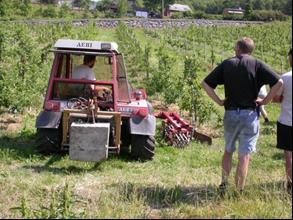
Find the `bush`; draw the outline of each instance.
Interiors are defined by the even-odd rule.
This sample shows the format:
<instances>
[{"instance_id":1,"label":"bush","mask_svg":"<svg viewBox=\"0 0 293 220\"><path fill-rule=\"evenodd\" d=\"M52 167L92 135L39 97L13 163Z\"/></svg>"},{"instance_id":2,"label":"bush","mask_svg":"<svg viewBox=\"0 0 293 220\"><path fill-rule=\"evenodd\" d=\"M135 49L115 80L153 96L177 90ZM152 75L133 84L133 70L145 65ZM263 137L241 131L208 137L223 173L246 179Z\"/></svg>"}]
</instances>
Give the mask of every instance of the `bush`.
<instances>
[{"instance_id":1,"label":"bush","mask_svg":"<svg viewBox=\"0 0 293 220\"><path fill-rule=\"evenodd\" d=\"M283 21L287 20L287 16L280 11L276 11L260 10L256 10L258 11L253 11L253 12L250 19L248 20L261 21L274 21L278 20L279 21Z\"/></svg>"},{"instance_id":2,"label":"bush","mask_svg":"<svg viewBox=\"0 0 293 220\"><path fill-rule=\"evenodd\" d=\"M224 15L223 18L223 20L238 20L236 21L240 20L244 20L244 16L242 15Z\"/></svg>"},{"instance_id":3,"label":"bush","mask_svg":"<svg viewBox=\"0 0 293 220\"><path fill-rule=\"evenodd\" d=\"M48 17L53 18L57 17L57 13L55 7L50 5L50 6L42 11L42 16L44 17Z\"/></svg>"},{"instance_id":4,"label":"bush","mask_svg":"<svg viewBox=\"0 0 293 220\"><path fill-rule=\"evenodd\" d=\"M173 13L170 18L173 19L182 19L183 17L183 13L179 12L175 12L177 13Z\"/></svg>"},{"instance_id":5,"label":"bush","mask_svg":"<svg viewBox=\"0 0 293 220\"><path fill-rule=\"evenodd\" d=\"M195 13L194 11L193 18L198 19L209 19L209 17L205 12L201 11L196 11Z\"/></svg>"},{"instance_id":6,"label":"bush","mask_svg":"<svg viewBox=\"0 0 293 220\"><path fill-rule=\"evenodd\" d=\"M183 12L183 17L186 18L192 18L193 17L193 13L190 11L185 11L187 12Z\"/></svg>"}]
</instances>

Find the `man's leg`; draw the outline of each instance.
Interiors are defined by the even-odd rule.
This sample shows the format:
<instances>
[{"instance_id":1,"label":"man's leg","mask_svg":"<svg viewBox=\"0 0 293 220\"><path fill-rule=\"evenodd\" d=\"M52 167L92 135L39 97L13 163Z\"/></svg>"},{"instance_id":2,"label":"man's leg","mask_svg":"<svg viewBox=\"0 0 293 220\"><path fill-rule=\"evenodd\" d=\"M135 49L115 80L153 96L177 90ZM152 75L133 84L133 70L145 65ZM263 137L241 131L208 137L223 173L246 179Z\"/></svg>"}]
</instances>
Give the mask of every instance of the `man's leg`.
<instances>
[{"instance_id":1,"label":"man's leg","mask_svg":"<svg viewBox=\"0 0 293 220\"><path fill-rule=\"evenodd\" d=\"M249 154L244 154L246 155L239 155L239 159L236 173L235 180L236 186L239 190L243 190L244 188L249 166L250 156Z\"/></svg>"},{"instance_id":2,"label":"man's leg","mask_svg":"<svg viewBox=\"0 0 293 220\"><path fill-rule=\"evenodd\" d=\"M222 184L227 184L228 182L228 178L232 168L232 157L233 153L230 153L225 150L225 152L223 156L222 163Z\"/></svg>"},{"instance_id":3,"label":"man's leg","mask_svg":"<svg viewBox=\"0 0 293 220\"><path fill-rule=\"evenodd\" d=\"M286 170L287 182L289 186L291 184L292 186L292 152L290 151L284 151L285 161L285 166Z\"/></svg>"}]
</instances>

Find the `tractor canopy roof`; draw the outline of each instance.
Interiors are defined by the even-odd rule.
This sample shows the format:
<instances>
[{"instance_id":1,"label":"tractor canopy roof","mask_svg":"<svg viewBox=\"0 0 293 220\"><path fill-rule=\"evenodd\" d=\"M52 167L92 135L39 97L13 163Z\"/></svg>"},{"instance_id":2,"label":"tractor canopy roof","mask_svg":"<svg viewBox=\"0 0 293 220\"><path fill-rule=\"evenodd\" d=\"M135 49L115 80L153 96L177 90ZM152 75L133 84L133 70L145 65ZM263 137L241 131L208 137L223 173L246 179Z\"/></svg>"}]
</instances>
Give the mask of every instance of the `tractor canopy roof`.
<instances>
[{"instance_id":1,"label":"tractor canopy roof","mask_svg":"<svg viewBox=\"0 0 293 220\"><path fill-rule=\"evenodd\" d=\"M62 50L75 50L82 51L111 51L117 53L118 53L118 44L114 42L104 42L96 41L80 40L60 39L55 43L54 48L55 51Z\"/></svg>"}]
</instances>

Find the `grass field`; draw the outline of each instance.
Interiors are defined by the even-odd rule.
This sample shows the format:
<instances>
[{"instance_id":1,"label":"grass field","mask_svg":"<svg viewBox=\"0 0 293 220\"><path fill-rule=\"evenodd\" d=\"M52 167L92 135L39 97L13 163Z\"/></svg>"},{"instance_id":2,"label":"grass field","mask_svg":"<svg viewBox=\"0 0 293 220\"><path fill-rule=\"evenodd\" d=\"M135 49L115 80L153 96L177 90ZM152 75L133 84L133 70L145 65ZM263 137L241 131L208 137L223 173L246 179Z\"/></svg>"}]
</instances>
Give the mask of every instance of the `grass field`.
<instances>
[{"instance_id":1,"label":"grass field","mask_svg":"<svg viewBox=\"0 0 293 220\"><path fill-rule=\"evenodd\" d=\"M261 134L258 145L258 151L252 158L246 189L244 195L239 195L235 189L233 177L237 163L237 154L234 155L233 164L234 168L230 180L229 192L225 198L220 198L217 193L217 187L220 182L220 163L223 150L223 142L222 137L214 138L212 146L193 143L182 150L169 147L158 141L155 159L145 163L132 161L128 158L111 157L108 161L99 164L70 161L67 155L60 155L42 156L34 152L34 134L33 123L34 117L28 115L24 118L20 129L12 133L1 131L0 144L0 218L147 218L292 218L292 196L288 194L284 187L285 174L282 155L281 151L275 149L275 122L278 112L277 106L271 105L268 110L270 115L273 120L270 125L262 125ZM222 134L222 128L218 129Z\"/></svg>"},{"instance_id":2,"label":"grass field","mask_svg":"<svg viewBox=\"0 0 293 220\"><path fill-rule=\"evenodd\" d=\"M35 132L34 124L38 109L25 110L22 115L12 115L0 110L0 218L266 218L292 218L292 195L288 194L284 186L285 174L283 157L282 152L276 149L276 122L279 112L279 106L271 103L267 108L271 123L265 126L261 118L261 133L257 147L258 151L252 158L245 191L243 195L239 195L234 186L234 176L237 163L237 153L233 158L233 167L230 179L229 191L226 197L220 198L217 192L217 188L221 180L221 158L224 150L223 131L223 126L215 126L216 122L211 121L202 128L213 135L213 144L209 146L194 142L184 149L177 149L167 146L157 134L156 154L153 161L143 162L134 161L126 157L111 157L106 161L99 164L71 161L67 154L43 156L35 152ZM218 41L215 45L216 64L224 57L230 57L233 53L233 42L238 39L238 35L253 34L255 29L261 31L253 36L258 39L256 43L261 44L263 35L271 33L273 40L281 39L278 34L284 35L281 43L267 43L271 47L278 49L262 48L275 53L263 53L268 63L280 72L289 66L285 63L285 57L278 50L286 50L291 39L292 25L288 23L283 26L276 24L264 26L264 32L258 27L238 28L229 27L222 33L230 37L231 41L222 43L220 38L213 38ZM68 31L55 36L54 30L48 39L69 36L74 39L85 36L93 40L117 41L117 36L115 30L94 30L83 28L74 28L70 27ZM150 59L153 66L157 64L155 49L160 43L160 38L147 36L143 30L135 30L135 34L143 49L147 45L151 45L152 56ZM173 72L182 74L183 68L182 58L186 55L177 45L166 44L171 55L178 58ZM211 69L210 61L211 47L207 45L207 59L202 63L199 72L201 80ZM50 30L49 26L36 35L45 42ZM204 54L205 44L198 43L194 38L193 45ZM4 59L10 67L13 60L10 56L18 54L12 52ZM177 30L173 34L180 40L185 33ZM21 91L17 89L12 93L11 97L19 97ZM43 70L41 79L45 78L48 73ZM224 109L216 107L222 117ZM259 49L256 54L260 59L262 54ZM30 32L26 31L27 35L25 39L30 39ZM12 51L13 47L8 46L6 51ZM14 35L5 36L9 39L13 39ZM51 65L51 60L43 65ZM218 92L223 93L222 87ZM165 36L169 35L165 29ZM278 30L285 29L284 33ZM225 48L219 47L226 44Z\"/></svg>"}]
</instances>

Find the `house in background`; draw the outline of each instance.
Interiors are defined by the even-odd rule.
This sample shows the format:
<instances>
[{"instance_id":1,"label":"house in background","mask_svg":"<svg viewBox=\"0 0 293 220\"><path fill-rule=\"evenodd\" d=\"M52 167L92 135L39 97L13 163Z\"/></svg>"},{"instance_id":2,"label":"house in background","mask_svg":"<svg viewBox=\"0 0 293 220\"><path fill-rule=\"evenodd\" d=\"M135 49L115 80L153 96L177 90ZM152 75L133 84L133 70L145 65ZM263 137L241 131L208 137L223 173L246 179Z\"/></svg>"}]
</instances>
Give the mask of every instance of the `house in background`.
<instances>
[{"instance_id":1,"label":"house in background","mask_svg":"<svg viewBox=\"0 0 293 220\"><path fill-rule=\"evenodd\" d=\"M172 4L174 5L169 5L169 6L165 11L165 16L169 17L173 15L172 14L176 13L177 12L186 12L190 11L190 12L192 11L190 7L188 5L176 4Z\"/></svg>"},{"instance_id":2,"label":"house in background","mask_svg":"<svg viewBox=\"0 0 293 220\"><path fill-rule=\"evenodd\" d=\"M245 11L246 10L244 10L240 7L238 8L226 8L223 10L223 14L226 15L244 15Z\"/></svg>"},{"instance_id":3,"label":"house in background","mask_svg":"<svg viewBox=\"0 0 293 220\"><path fill-rule=\"evenodd\" d=\"M148 13L147 9L143 8L136 8L135 11L135 16L138 17L144 18L148 18L149 13Z\"/></svg>"}]
</instances>

